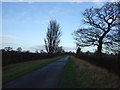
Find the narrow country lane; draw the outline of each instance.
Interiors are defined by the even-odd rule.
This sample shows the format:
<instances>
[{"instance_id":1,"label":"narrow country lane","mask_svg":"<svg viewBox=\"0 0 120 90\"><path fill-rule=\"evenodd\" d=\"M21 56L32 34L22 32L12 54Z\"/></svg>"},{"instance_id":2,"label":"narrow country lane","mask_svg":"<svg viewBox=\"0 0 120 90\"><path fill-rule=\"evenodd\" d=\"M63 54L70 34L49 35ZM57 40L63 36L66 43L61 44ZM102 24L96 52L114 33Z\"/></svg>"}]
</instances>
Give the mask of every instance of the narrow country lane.
<instances>
[{"instance_id":1,"label":"narrow country lane","mask_svg":"<svg viewBox=\"0 0 120 90\"><path fill-rule=\"evenodd\" d=\"M67 56L54 62L47 65L42 68L39 69L24 76L13 81L9 83L2 87L4 88L2 89L7 88L59 88L61 79L62 79L62 75L64 70L64 67L69 57L70 56Z\"/></svg>"}]
</instances>

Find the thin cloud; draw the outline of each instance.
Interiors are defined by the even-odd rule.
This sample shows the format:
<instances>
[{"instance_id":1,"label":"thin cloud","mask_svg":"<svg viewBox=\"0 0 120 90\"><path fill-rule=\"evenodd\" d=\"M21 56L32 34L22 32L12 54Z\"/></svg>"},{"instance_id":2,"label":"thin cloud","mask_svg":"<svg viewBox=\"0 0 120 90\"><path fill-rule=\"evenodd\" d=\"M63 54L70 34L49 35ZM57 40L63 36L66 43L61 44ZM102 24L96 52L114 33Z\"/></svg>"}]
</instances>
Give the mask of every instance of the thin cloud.
<instances>
[{"instance_id":1,"label":"thin cloud","mask_svg":"<svg viewBox=\"0 0 120 90\"><path fill-rule=\"evenodd\" d=\"M33 51L40 50L38 51L42 50L45 50L45 46L43 45L35 45L37 46L28 47L28 49L31 49L29 50Z\"/></svg>"},{"instance_id":2,"label":"thin cloud","mask_svg":"<svg viewBox=\"0 0 120 90\"><path fill-rule=\"evenodd\" d=\"M5 40L21 40L19 37L10 35L0 35L0 39Z\"/></svg>"},{"instance_id":3,"label":"thin cloud","mask_svg":"<svg viewBox=\"0 0 120 90\"><path fill-rule=\"evenodd\" d=\"M33 4L33 2L31 1L29 1L28 4Z\"/></svg>"},{"instance_id":4,"label":"thin cloud","mask_svg":"<svg viewBox=\"0 0 120 90\"><path fill-rule=\"evenodd\" d=\"M75 47L71 47L63 46L63 49L66 50L75 50Z\"/></svg>"},{"instance_id":5,"label":"thin cloud","mask_svg":"<svg viewBox=\"0 0 120 90\"><path fill-rule=\"evenodd\" d=\"M1 44L0 48L7 46L15 46L15 43L12 41L18 40L16 41L21 40L22 40L22 39L16 36L8 35L0 35L0 46Z\"/></svg>"},{"instance_id":6,"label":"thin cloud","mask_svg":"<svg viewBox=\"0 0 120 90\"><path fill-rule=\"evenodd\" d=\"M29 49L30 51L34 51L33 52L37 50L39 51L42 50L46 51L45 46L46 45L40 44L42 45L38 45L26 48ZM63 46L63 49L66 51L72 51L76 50L75 47L71 47Z\"/></svg>"},{"instance_id":7,"label":"thin cloud","mask_svg":"<svg viewBox=\"0 0 120 90\"><path fill-rule=\"evenodd\" d=\"M9 47L7 46L14 48L12 47L16 47L16 44L12 42L10 42L2 41L2 45L1 42L0 43L1 44L0 49L5 47Z\"/></svg>"},{"instance_id":8,"label":"thin cloud","mask_svg":"<svg viewBox=\"0 0 120 90\"><path fill-rule=\"evenodd\" d=\"M93 2L99 7L100 7L104 5L104 2Z\"/></svg>"}]
</instances>

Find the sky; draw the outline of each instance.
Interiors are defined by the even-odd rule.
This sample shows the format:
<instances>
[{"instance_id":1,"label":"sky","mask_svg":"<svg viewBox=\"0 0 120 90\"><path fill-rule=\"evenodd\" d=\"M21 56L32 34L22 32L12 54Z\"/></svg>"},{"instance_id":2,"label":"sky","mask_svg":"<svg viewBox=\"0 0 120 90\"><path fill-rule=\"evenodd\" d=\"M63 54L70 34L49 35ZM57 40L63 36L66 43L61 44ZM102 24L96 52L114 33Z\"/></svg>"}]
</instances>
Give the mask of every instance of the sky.
<instances>
[{"instance_id":1,"label":"sky","mask_svg":"<svg viewBox=\"0 0 120 90\"><path fill-rule=\"evenodd\" d=\"M62 30L62 35L60 39L61 41L59 45L60 46L61 46L67 51L75 51L76 48L75 41L72 34L73 34L74 31L83 26L82 17L83 19L82 13L83 13L85 9L92 7L99 7L104 3L102 2L2 2L1 4L0 2L0 6L2 6L2 32L0 35L0 39L3 38L0 41L0 44L2 44L2 46L0 46L0 48L3 48L9 46L13 48L15 51L18 47L22 47L23 50L29 50L33 52L34 52L37 50L41 50L41 49L45 50L44 45L44 38L46 38L47 28L49 24L50 20L54 20L55 19L60 26L61 32ZM83 48L82 51L84 51L84 52L89 50L89 48Z\"/></svg>"}]
</instances>

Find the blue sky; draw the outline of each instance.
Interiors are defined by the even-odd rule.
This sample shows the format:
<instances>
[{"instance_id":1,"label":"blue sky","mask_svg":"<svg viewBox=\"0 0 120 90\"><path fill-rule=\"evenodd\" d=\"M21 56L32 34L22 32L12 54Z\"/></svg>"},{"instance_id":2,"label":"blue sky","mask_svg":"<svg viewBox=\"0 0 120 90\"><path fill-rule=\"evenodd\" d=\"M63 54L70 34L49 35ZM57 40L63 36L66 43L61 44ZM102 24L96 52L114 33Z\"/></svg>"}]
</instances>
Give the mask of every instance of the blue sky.
<instances>
[{"instance_id":1,"label":"blue sky","mask_svg":"<svg viewBox=\"0 0 120 90\"><path fill-rule=\"evenodd\" d=\"M73 32L83 25L82 20L82 12L84 12L84 10L93 6L94 7L100 7L102 3L98 2L56 2L2 2L2 35L0 35L1 38L2 36L2 47L0 47L1 48L5 48L3 47L10 46L14 48L12 49L16 49L18 47L22 47L24 51L25 50L29 50L35 52L33 51L44 49L44 39L46 36L47 28L49 24L49 21L53 19L56 19L59 24L61 28L62 33L60 45L58 46L63 46L64 49L68 51L70 50L73 51L75 50L76 46L74 42L75 42L72 35ZM90 50L85 48L82 50L85 51Z\"/></svg>"}]
</instances>

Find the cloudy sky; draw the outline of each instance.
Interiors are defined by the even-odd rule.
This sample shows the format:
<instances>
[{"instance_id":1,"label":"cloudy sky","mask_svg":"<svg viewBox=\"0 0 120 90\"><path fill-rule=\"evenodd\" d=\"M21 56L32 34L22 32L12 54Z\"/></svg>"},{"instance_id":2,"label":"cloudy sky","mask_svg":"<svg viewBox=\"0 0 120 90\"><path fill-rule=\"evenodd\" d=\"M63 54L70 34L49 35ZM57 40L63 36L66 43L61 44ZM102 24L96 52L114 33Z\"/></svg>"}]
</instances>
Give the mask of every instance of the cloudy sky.
<instances>
[{"instance_id":1,"label":"cloudy sky","mask_svg":"<svg viewBox=\"0 0 120 90\"><path fill-rule=\"evenodd\" d=\"M13 49L16 49L18 47L22 47L24 51L25 50L29 50L35 52L33 51L44 49L44 39L46 36L47 28L50 20L55 19L56 19L59 24L61 28L62 33L60 45L61 47L62 45L65 50L70 51L68 50L74 51L76 47L74 42L75 42L72 35L73 32L83 25L82 20L82 11L83 13L85 9L92 7L99 7L105 2L34 2L28 1L30 2L24 2L20 0L20 2L7 2L7 0L3 1L5 2L0 3L0 5L2 8L2 32L0 36L0 40L2 38L0 41L0 44L2 44L2 46L0 46L0 48L3 48L7 46L13 47ZM88 48L84 48L83 51L85 51L89 50Z\"/></svg>"}]
</instances>

